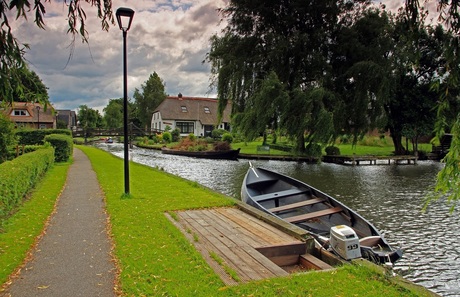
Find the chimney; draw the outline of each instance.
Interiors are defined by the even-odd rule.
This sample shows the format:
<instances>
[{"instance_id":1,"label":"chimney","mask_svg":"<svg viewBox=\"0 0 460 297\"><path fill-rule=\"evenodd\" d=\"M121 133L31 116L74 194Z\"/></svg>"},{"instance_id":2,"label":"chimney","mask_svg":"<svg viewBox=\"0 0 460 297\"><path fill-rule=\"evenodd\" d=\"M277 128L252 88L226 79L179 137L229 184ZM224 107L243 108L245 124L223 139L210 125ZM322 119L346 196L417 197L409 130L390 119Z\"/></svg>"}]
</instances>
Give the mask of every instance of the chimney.
<instances>
[{"instance_id":1,"label":"chimney","mask_svg":"<svg viewBox=\"0 0 460 297\"><path fill-rule=\"evenodd\" d=\"M178 95L179 100L180 99L182 99L182 94L180 92Z\"/></svg>"}]
</instances>

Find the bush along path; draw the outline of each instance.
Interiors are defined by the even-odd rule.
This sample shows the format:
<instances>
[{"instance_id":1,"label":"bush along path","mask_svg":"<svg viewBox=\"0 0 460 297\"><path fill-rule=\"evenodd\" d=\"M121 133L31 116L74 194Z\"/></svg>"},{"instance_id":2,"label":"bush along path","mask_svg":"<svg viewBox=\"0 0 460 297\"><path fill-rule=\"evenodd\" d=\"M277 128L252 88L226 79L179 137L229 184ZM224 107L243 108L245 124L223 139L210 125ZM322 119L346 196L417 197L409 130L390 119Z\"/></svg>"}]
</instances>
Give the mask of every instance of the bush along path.
<instances>
[{"instance_id":1,"label":"bush along path","mask_svg":"<svg viewBox=\"0 0 460 297\"><path fill-rule=\"evenodd\" d=\"M107 232L108 224L107 216L105 212L104 196L101 190L95 173L92 168L88 158L79 149L74 149L74 162L69 169L66 184L57 204L56 211L53 215L43 237L32 252L32 256L6 290L6 296L115 296L116 267L111 256L112 244Z\"/></svg>"}]
</instances>

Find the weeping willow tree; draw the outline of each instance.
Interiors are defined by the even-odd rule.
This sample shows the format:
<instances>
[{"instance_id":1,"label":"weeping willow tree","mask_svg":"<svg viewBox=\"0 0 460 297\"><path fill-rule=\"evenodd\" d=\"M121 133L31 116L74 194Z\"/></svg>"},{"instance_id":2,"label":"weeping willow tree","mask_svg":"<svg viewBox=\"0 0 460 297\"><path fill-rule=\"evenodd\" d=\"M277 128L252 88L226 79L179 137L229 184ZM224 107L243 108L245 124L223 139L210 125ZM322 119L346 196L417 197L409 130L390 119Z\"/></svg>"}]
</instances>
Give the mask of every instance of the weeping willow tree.
<instances>
[{"instance_id":1,"label":"weeping willow tree","mask_svg":"<svg viewBox=\"0 0 460 297\"><path fill-rule=\"evenodd\" d=\"M227 19L228 24L222 36L212 36L211 41L211 49L207 57L212 66L212 72L217 88L221 113L230 99L232 103L233 127L250 139L262 134L268 128L274 129L279 128L286 132L296 143L296 150L301 153L305 153L306 143L328 141L334 137L334 114L337 110L339 98L330 87L334 78L330 66L331 53L338 29L342 26L343 20L351 18L368 5L370 1L305 1L301 0L287 1L231 1L228 7L220 11L222 16Z\"/></svg>"},{"instance_id":2,"label":"weeping willow tree","mask_svg":"<svg viewBox=\"0 0 460 297\"><path fill-rule=\"evenodd\" d=\"M460 9L460 1L455 0L451 1L436 1L439 16L438 21L445 26L452 36L445 44L445 67L447 75L440 77L438 81L433 84L433 88L438 92L438 103L436 125L435 130L438 140L447 132L452 133L452 140L449 152L444 159L445 166L439 173L437 177L437 181L433 191L427 198L426 209L430 203L442 197L446 197L447 202L451 206L450 210L453 211L460 201L460 169L459 165L460 159L460 99L459 95L460 83L460 70L458 66L460 63L460 14L458 13ZM418 22L423 14L424 10L423 5L417 0L406 0L406 10L408 20L414 23Z\"/></svg>"}]
</instances>

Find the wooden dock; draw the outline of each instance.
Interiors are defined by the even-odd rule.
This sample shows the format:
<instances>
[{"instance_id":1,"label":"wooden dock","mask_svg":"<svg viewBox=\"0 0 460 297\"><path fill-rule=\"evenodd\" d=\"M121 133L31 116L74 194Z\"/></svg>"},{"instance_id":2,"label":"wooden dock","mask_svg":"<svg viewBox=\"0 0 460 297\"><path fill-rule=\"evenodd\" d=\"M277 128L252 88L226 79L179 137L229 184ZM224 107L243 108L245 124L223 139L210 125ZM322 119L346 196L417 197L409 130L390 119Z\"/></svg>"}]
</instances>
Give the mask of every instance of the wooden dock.
<instances>
[{"instance_id":1,"label":"wooden dock","mask_svg":"<svg viewBox=\"0 0 460 297\"><path fill-rule=\"evenodd\" d=\"M412 164L416 165L418 157L409 155L391 156L339 156L328 155L323 157L323 162L340 164L345 165L350 165L354 166L363 165L389 165L393 163L397 165L408 164L408 165Z\"/></svg>"},{"instance_id":2,"label":"wooden dock","mask_svg":"<svg viewBox=\"0 0 460 297\"><path fill-rule=\"evenodd\" d=\"M177 211L177 220L169 218L183 233L203 256L208 263L227 285L235 285L240 283L274 277L285 276L294 271L314 269L331 269L333 267L306 253L306 243L259 219L252 215L237 208L219 208L181 211Z\"/></svg>"}]
</instances>

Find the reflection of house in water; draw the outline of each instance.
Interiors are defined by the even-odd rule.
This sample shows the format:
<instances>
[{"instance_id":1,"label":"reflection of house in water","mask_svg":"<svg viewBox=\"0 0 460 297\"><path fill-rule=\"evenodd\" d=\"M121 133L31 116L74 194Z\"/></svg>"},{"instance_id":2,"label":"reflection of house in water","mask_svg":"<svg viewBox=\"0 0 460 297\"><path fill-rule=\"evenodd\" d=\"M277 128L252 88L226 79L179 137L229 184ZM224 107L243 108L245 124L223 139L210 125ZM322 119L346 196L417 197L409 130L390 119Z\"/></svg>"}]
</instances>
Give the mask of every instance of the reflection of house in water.
<instances>
[{"instance_id":1,"label":"reflection of house in water","mask_svg":"<svg viewBox=\"0 0 460 297\"><path fill-rule=\"evenodd\" d=\"M197 136L210 136L213 129L221 129L230 130L230 120L231 104L228 104L224 111L220 123L218 123L218 115L217 111L218 99L195 97L185 97L180 94L177 96L168 96L154 111L151 122L151 130L161 132L168 126L173 129L178 128L182 136L185 136L192 133Z\"/></svg>"},{"instance_id":2,"label":"reflection of house in water","mask_svg":"<svg viewBox=\"0 0 460 297\"><path fill-rule=\"evenodd\" d=\"M441 137L440 141L440 145L438 146L432 146L432 154L434 154L436 158L437 159L441 159L445 157L445 156L449 151L452 140L452 134L445 134Z\"/></svg>"}]
</instances>

